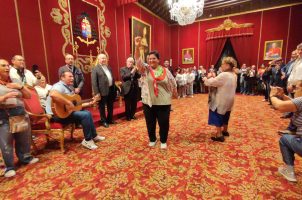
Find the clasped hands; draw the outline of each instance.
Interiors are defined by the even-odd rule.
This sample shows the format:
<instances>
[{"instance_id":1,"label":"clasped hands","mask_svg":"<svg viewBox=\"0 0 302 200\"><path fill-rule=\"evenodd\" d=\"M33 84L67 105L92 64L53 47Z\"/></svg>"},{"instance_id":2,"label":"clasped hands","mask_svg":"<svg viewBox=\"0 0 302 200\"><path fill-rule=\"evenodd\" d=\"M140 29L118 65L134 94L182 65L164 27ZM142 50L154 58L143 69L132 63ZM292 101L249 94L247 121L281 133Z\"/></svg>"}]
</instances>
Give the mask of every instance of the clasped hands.
<instances>
[{"instance_id":1,"label":"clasped hands","mask_svg":"<svg viewBox=\"0 0 302 200\"><path fill-rule=\"evenodd\" d=\"M284 95L284 91L283 88L279 87L270 86L271 90L270 93L270 97L277 97L282 99Z\"/></svg>"}]
</instances>

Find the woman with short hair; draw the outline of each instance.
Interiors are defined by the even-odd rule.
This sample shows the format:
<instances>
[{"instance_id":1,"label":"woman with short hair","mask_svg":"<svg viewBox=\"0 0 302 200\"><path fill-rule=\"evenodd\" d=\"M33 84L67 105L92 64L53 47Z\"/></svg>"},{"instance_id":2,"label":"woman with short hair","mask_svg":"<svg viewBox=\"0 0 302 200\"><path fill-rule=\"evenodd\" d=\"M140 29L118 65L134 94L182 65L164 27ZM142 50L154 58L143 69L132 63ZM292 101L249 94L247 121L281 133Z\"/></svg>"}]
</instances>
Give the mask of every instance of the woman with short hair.
<instances>
[{"instance_id":1,"label":"woman with short hair","mask_svg":"<svg viewBox=\"0 0 302 200\"><path fill-rule=\"evenodd\" d=\"M216 136L210 138L214 141L224 142L224 136L229 136L228 129L228 124L232 108L234 103L235 95L237 84L237 76L234 72L233 69L237 67L237 63L235 59L231 57L223 57L221 68L222 72L217 76L212 78L208 78L204 77L203 80L206 85L210 87L209 100L209 115L208 124L216 127Z\"/></svg>"}]
</instances>

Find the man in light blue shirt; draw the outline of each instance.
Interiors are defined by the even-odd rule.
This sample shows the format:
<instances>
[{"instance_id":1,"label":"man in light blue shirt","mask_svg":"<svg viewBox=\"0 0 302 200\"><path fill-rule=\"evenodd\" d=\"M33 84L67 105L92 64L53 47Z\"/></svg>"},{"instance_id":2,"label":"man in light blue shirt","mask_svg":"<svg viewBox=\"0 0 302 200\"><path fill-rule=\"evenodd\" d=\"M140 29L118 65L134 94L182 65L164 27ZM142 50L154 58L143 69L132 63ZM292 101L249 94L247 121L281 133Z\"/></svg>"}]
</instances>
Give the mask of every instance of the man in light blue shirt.
<instances>
[{"instance_id":1,"label":"man in light blue shirt","mask_svg":"<svg viewBox=\"0 0 302 200\"><path fill-rule=\"evenodd\" d=\"M95 142L104 140L106 138L97 134L92 117L90 112L86 110L82 110L80 111L75 111L70 114L67 118L61 118L53 116L52 120L63 124L72 123L79 123L82 125L85 139L80 143L85 147L92 150L98 148ZM51 108L51 101L59 102L65 105L67 110L75 108L73 102L63 97L62 94L71 95L75 94L72 88L73 84L73 74L69 71L63 71L60 76L60 81L54 84L47 99L46 108L46 113L53 115ZM82 104L83 107L87 107L95 103L95 100L91 101L92 102Z\"/></svg>"}]
</instances>

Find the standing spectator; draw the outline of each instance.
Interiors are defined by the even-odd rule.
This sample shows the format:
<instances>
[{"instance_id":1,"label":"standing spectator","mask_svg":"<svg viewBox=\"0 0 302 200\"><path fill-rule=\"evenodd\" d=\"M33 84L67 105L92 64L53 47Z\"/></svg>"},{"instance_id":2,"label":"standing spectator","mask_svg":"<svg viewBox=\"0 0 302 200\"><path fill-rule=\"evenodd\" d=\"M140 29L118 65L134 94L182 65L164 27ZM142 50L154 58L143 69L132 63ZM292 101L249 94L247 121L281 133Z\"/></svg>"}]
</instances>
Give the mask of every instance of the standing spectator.
<instances>
[{"instance_id":1,"label":"standing spectator","mask_svg":"<svg viewBox=\"0 0 302 200\"><path fill-rule=\"evenodd\" d=\"M116 123L113 119L113 104L115 100L116 96L116 91L114 77L113 77L111 68L108 64L108 60L106 55L104 54L99 54L97 57L98 64L93 68L92 73L92 85L94 94L97 95L99 94L101 96L101 100L99 102L99 110L101 118L101 123L104 127L108 128L110 123L111 124L116 124ZM107 107L107 115L106 117L105 106Z\"/></svg>"},{"instance_id":2,"label":"standing spectator","mask_svg":"<svg viewBox=\"0 0 302 200\"><path fill-rule=\"evenodd\" d=\"M187 75L187 93L188 97L192 98L193 96L193 85L195 78L195 74L193 69L191 68L190 68Z\"/></svg>"},{"instance_id":3,"label":"standing spectator","mask_svg":"<svg viewBox=\"0 0 302 200\"><path fill-rule=\"evenodd\" d=\"M24 85L31 86L29 87L33 87L36 85L37 79L32 73L31 71L26 69L25 62L24 58L20 55L15 55L14 57L13 55L12 62L13 66L10 69L9 75L12 82L20 82Z\"/></svg>"},{"instance_id":4,"label":"standing spectator","mask_svg":"<svg viewBox=\"0 0 302 200\"><path fill-rule=\"evenodd\" d=\"M68 71L72 73L74 78L73 87L75 94L81 94L83 86L84 86L84 77L82 72L80 68L76 67L74 64L74 57L70 54L66 54L65 57L65 65L61 67L60 67L58 72L59 76L60 78L60 76L63 72Z\"/></svg>"},{"instance_id":5,"label":"standing spectator","mask_svg":"<svg viewBox=\"0 0 302 200\"><path fill-rule=\"evenodd\" d=\"M200 66L198 72L199 76L198 74L200 86L200 91L201 93L205 93L205 86L203 81L202 78L206 76L206 70L202 67L204 66Z\"/></svg>"},{"instance_id":6,"label":"standing spectator","mask_svg":"<svg viewBox=\"0 0 302 200\"><path fill-rule=\"evenodd\" d=\"M122 92L121 92L124 97L125 103L125 108L126 118L129 122L132 119L136 119L135 114L137 106L137 99L139 87L138 86L138 79L141 77L137 70L136 66L134 66L134 59L131 57L129 57L126 62L126 66L121 68L120 71L121 78L123 82L122 85Z\"/></svg>"},{"instance_id":7,"label":"standing spectator","mask_svg":"<svg viewBox=\"0 0 302 200\"><path fill-rule=\"evenodd\" d=\"M246 86L247 84L245 78L247 74L247 69L246 64L243 64L241 67L240 71L239 69L240 77L240 93L242 94L246 94Z\"/></svg>"},{"instance_id":8,"label":"standing spectator","mask_svg":"<svg viewBox=\"0 0 302 200\"><path fill-rule=\"evenodd\" d=\"M16 175L14 163L14 155L13 148L15 143L16 155L21 163L26 164L33 164L39 161L39 159L34 157L30 154L31 140L31 131L29 123L29 118L25 111L24 107L23 98L30 98L30 93L27 88L22 85L22 83L17 81L14 83L11 82L9 76L10 69L9 68L9 64L5 59L0 59L0 117L1 121L0 132L0 146L4 162L6 167L4 175L6 177L11 177ZM24 117L28 124L28 128L24 131L15 133L10 133L9 128L9 116L24 116ZM22 57L16 57L17 60Z\"/></svg>"}]
</instances>

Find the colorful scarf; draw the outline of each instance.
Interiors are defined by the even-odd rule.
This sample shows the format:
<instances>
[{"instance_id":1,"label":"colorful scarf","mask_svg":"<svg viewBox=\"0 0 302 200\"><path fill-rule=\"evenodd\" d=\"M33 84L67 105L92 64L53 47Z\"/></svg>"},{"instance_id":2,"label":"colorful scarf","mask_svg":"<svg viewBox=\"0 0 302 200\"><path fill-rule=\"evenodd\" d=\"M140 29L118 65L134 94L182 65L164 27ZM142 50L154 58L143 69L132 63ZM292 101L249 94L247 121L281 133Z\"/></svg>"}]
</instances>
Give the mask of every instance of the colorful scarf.
<instances>
[{"instance_id":1,"label":"colorful scarf","mask_svg":"<svg viewBox=\"0 0 302 200\"><path fill-rule=\"evenodd\" d=\"M158 88L157 81L161 81L165 79L166 75L166 68L163 67L159 65L156 70L153 70L150 66L149 69L150 73L153 79L154 93L157 98L158 96Z\"/></svg>"}]
</instances>

